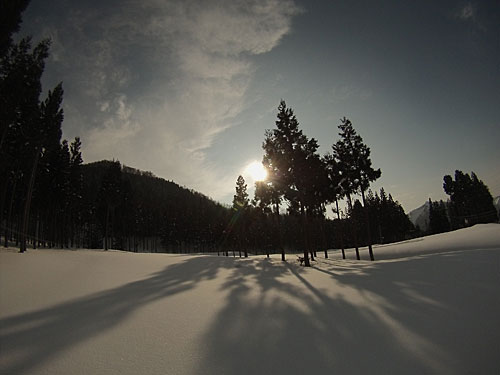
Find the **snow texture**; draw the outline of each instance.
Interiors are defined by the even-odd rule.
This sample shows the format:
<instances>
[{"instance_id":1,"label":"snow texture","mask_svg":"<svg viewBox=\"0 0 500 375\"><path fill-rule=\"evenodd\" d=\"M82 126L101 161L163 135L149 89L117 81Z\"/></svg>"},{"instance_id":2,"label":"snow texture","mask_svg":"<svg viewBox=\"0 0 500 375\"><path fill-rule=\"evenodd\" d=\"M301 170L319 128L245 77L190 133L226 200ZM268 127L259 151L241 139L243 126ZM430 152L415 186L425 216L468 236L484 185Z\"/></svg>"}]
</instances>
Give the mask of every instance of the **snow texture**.
<instances>
[{"instance_id":1,"label":"snow texture","mask_svg":"<svg viewBox=\"0 0 500 375\"><path fill-rule=\"evenodd\" d=\"M328 260L321 253L311 268L300 267L292 254L284 264L277 255L269 259L258 255L245 259L197 255L138 254L115 251L32 250L22 255L12 249L0 250L0 374L400 374L498 374L500 346L500 224L488 224L398 244L374 247L376 262L354 260L352 251L348 252L349 260L340 259L339 251L331 251ZM366 252L362 249L362 259L368 259Z\"/></svg>"}]
</instances>

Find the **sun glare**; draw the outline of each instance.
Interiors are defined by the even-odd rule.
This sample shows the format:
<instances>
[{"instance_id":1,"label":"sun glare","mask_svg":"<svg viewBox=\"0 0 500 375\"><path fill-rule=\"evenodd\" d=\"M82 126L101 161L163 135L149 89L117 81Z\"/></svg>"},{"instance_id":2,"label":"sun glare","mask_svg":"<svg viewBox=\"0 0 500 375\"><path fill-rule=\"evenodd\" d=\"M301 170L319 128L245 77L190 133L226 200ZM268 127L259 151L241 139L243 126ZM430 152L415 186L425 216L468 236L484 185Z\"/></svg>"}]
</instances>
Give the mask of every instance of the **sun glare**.
<instances>
[{"instance_id":1,"label":"sun glare","mask_svg":"<svg viewBox=\"0 0 500 375\"><path fill-rule=\"evenodd\" d=\"M260 181L265 180L267 176L267 172L266 170L260 162L254 161L253 161L246 167L244 172L248 175L255 181Z\"/></svg>"}]
</instances>

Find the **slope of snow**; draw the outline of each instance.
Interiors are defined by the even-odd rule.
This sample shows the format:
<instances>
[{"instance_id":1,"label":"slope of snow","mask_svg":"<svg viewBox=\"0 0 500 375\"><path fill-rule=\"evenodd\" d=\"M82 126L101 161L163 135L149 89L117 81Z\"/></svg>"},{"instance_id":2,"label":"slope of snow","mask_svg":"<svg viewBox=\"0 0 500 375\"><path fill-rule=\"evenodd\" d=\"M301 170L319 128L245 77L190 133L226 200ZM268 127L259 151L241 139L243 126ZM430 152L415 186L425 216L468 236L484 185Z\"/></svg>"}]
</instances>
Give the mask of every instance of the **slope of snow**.
<instances>
[{"instance_id":1,"label":"slope of snow","mask_svg":"<svg viewBox=\"0 0 500 375\"><path fill-rule=\"evenodd\" d=\"M481 224L459 230L414 239L397 243L378 245L373 246L374 255L376 260L388 259L405 257L417 255L463 250L475 250L495 248L500 244L500 225L496 223ZM361 259L369 260L368 248L361 248L360 253ZM354 249L347 250L347 258L356 259ZM341 259L341 254L336 252L336 258Z\"/></svg>"},{"instance_id":2,"label":"slope of snow","mask_svg":"<svg viewBox=\"0 0 500 375\"><path fill-rule=\"evenodd\" d=\"M321 255L311 268L299 267L290 254L285 264L275 257L226 258L209 255L190 256L157 254L137 254L121 252L39 250L21 254L11 250L0 250L0 374L361 374L438 374L500 373L499 350L500 324L500 225L490 224L375 249L376 259L393 258L374 262L337 259L338 251L326 260Z\"/></svg>"}]
</instances>

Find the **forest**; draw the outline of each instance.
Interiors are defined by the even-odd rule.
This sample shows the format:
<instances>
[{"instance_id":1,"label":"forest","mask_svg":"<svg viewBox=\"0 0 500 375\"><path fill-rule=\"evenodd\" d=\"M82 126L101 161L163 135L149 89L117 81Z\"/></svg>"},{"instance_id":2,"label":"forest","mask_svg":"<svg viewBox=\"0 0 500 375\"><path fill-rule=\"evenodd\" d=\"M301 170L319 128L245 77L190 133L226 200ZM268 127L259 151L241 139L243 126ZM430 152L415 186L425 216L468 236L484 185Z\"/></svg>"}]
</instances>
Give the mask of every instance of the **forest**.
<instances>
[{"instance_id":1,"label":"forest","mask_svg":"<svg viewBox=\"0 0 500 375\"><path fill-rule=\"evenodd\" d=\"M306 265L322 250L328 256L327 249L339 249L345 258L344 249L354 247L359 260L359 246L368 246L371 260L375 259L372 244L393 242L412 238L422 234L410 221L400 204L384 189L374 193L369 185L381 176L381 170L373 168L369 149L348 118L339 119L339 139L332 144L330 152L320 156L318 140L305 136L293 111L283 100L279 104L275 126L264 134L262 163L268 172L268 179L256 183L255 195L252 199L248 196L246 183L242 176L237 177L232 206L223 205L200 193L113 160L84 164L80 137L70 141L62 139L63 112L62 105L64 92L62 82L50 89L44 99L41 81L50 46L50 39L35 43L28 36L15 43L11 37L19 28L22 10L27 6L26 2L14 2L7 19L13 22L2 24L0 52L0 176L0 227L4 247L14 243L23 252L30 247L90 248L117 249L139 252L214 252L237 255L281 253L284 261L286 253L303 252ZM454 182L450 176L444 176L444 188L451 202L431 202L430 233L436 233L478 223L498 220L488 189L473 172L471 176L457 171ZM345 201L346 209L339 209L339 201Z\"/></svg>"}]
</instances>

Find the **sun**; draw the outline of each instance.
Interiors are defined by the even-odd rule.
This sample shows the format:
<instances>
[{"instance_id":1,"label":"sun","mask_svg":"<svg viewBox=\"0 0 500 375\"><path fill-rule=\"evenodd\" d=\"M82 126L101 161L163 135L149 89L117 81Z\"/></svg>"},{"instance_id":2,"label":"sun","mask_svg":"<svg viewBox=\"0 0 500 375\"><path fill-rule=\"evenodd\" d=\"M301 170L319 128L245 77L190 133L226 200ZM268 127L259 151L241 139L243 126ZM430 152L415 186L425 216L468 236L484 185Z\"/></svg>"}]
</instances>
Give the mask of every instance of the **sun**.
<instances>
[{"instance_id":1,"label":"sun","mask_svg":"<svg viewBox=\"0 0 500 375\"><path fill-rule=\"evenodd\" d=\"M249 176L255 181L261 181L266 179L267 175L267 171L262 164L262 163L255 161L254 161L247 165L247 166L244 171L245 174Z\"/></svg>"}]
</instances>

